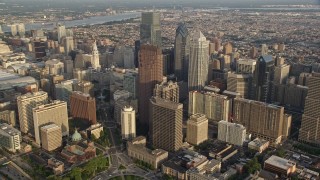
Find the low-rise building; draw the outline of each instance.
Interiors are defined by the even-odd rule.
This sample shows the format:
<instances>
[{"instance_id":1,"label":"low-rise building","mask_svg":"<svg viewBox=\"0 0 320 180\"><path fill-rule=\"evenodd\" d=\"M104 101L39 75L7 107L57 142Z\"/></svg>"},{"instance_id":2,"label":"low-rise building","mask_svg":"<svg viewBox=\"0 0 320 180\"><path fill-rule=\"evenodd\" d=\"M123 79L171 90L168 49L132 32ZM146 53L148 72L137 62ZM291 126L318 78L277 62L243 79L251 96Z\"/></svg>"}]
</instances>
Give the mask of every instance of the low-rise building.
<instances>
[{"instance_id":1,"label":"low-rise building","mask_svg":"<svg viewBox=\"0 0 320 180\"><path fill-rule=\"evenodd\" d=\"M21 132L20 131L5 123L1 124L0 125L0 146L3 147L12 152L15 152L21 148L20 144L22 140L21 136Z\"/></svg>"},{"instance_id":2,"label":"low-rise building","mask_svg":"<svg viewBox=\"0 0 320 180\"><path fill-rule=\"evenodd\" d=\"M142 136L138 136L140 137L137 137L127 143L127 148L129 157L140 160L149 164L154 168L156 169L160 167L163 162L168 158L168 152L164 150L161 149L151 150L147 148L146 147L146 138Z\"/></svg>"},{"instance_id":3,"label":"low-rise building","mask_svg":"<svg viewBox=\"0 0 320 180\"><path fill-rule=\"evenodd\" d=\"M166 174L175 178L179 180L183 180L187 179L187 171L192 168L196 168L200 171L202 171L208 163L209 162L207 158L207 157L204 156L196 152L186 150L169 160L162 164L162 173Z\"/></svg>"},{"instance_id":4,"label":"low-rise building","mask_svg":"<svg viewBox=\"0 0 320 180\"><path fill-rule=\"evenodd\" d=\"M50 167L53 171L55 176L56 175L61 175L64 171L64 163L54 158L50 158L49 160L48 158L48 163L49 169Z\"/></svg>"},{"instance_id":5,"label":"low-rise building","mask_svg":"<svg viewBox=\"0 0 320 180\"><path fill-rule=\"evenodd\" d=\"M218 160L222 162L226 161L227 160L233 156L238 153L238 149L233 146L234 145L224 144L219 144L221 145L217 145L217 147L211 149L210 153L209 151L209 156Z\"/></svg>"},{"instance_id":6,"label":"low-rise building","mask_svg":"<svg viewBox=\"0 0 320 180\"><path fill-rule=\"evenodd\" d=\"M100 138L100 135L103 130L103 126L99 123L92 125L86 130L87 132L87 136L88 138L92 138L92 136L93 134L95 138L98 139Z\"/></svg>"},{"instance_id":7,"label":"low-rise building","mask_svg":"<svg viewBox=\"0 0 320 180\"><path fill-rule=\"evenodd\" d=\"M260 153L267 149L269 146L269 141L259 138L254 139L253 141L249 142L248 147L250 149L252 149L258 151Z\"/></svg>"},{"instance_id":8,"label":"low-rise building","mask_svg":"<svg viewBox=\"0 0 320 180\"><path fill-rule=\"evenodd\" d=\"M281 175L285 175L286 176L291 175L291 174L296 172L296 163L292 161L286 159L273 155L271 157L264 162L264 169L271 172Z\"/></svg>"},{"instance_id":9,"label":"low-rise building","mask_svg":"<svg viewBox=\"0 0 320 180\"><path fill-rule=\"evenodd\" d=\"M12 126L16 126L16 116L14 111L6 110L5 111L1 111L0 114L0 122L6 123L12 125Z\"/></svg>"},{"instance_id":10,"label":"low-rise building","mask_svg":"<svg viewBox=\"0 0 320 180\"><path fill-rule=\"evenodd\" d=\"M96 147L95 147L93 142L92 142L83 141L76 144L70 145L65 146L61 153L62 156L70 163L82 162L89 159L96 157Z\"/></svg>"}]
</instances>

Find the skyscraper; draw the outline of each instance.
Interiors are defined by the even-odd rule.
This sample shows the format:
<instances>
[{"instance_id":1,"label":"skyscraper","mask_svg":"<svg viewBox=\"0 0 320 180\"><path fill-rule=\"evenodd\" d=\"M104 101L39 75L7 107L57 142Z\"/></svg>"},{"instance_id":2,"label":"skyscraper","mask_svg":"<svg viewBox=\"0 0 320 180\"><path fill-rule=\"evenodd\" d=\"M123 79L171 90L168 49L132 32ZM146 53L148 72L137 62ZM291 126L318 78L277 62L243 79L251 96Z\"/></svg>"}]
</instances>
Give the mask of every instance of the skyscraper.
<instances>
[{"instance_id":1,"label":"skyscraper","mask_svg":"<svg viewBox=\"0 0 320 180\"><path fill-rule=\"evenodd\" d=\"M208 119L202 114L194 114L193 116L192 114L187 122L187 134L186 141L191 144L196 145L198 145L208 139Z\"/></svg>"},{"instance_id":2,"label":"skyscraper","mask_svg":"<svg viewBox=\"0 0 320 180\"><path fill-rule=\"evenodd\" d=\"M218 122L218 140L233 144L235 145L242 146L245 140L246 136L246 129L243 125L239 124L231 123L223 120Z\"/></svg>"},{"instance_id":3,"label":"skyscraper","mask_svg":"<svg viewBox=\"0 0 320 180\"><path fill-rule=\"evenodd\" d=\"M52 151L56 149L62 145L62 138L61 127L55 124L51 124L41 127L40 132L41 130L41 140L42 148L48 151Z\"/></svg>"},{"instance_id":4,"label":"skyscraper","mask_svg":"<svg viewBox=\"0 0 320 180\"><path fill-rule=\"evenodd\" d=\"M273 59L271 55L260 56L257 62L256 68L253 81L253 89L255 89L254 96L251 97L255 97L255 100L269 103L270 101L272 89L272 83L274 71L274 66L275 64Z\"/></svg>"},{"instance_id":5,"label":"skyscraper","mask_svg":"<svg viewBox=\"0 0 320 180\"><path fill-rule=\"evenodd\" d=\"M313 76L309 78L308 83L308 92L306 100L305 105L304 113L302 117L301 126L299 134L299 140L301 141L318 145L320 144L320 130L319 126L320 120L320 113L319 109L320 101L320 90L319 92L320 84L320 74L318 73L313 73Z\"/></svg>"},{"instance_id":6,"label":"skyscraper","mask_svg":"<svg viewBox=\"0 0 320 180\"><path fill-rule=\"evenodd\" d=\"M74 81L70 80L65 80L67 81L62 81L58 83L55 84L55 96L57 100L59 100L67 102L68 105L70 105L70 96L73 90L73 85Z\"/></svg>"},{"instance_id":7,"label":"skyscraper","mask_svg":"<svg viewBox=\"0 0 320 180\"><path fill-rule=\"evenodd\" d=\"M261 47L261 55L263 56L267 55L269 50L268 51L268 46L266 44L262 44Z\"/></svg>"},{"instance_id":8,"label":"skyscraper","mask_svg":"<svg viewBox=\"0 0 320 180\"><path fill-rule=\"evenodd\" d=\"M233 47L231 43L229 42L227 42L223 47L223 53L226 55L228 55L232 53L233 51Z\"/></svg>"},{"instance_id":9,"label":"skyscraper","mask_svg":"<svg viewBox=\"0 0 320 180\"><path fill-rule=\"evenodd\" d=\"M221 120L227 120L229 119L229 115L230 101L228 97L224 95L217 94L212 92L208 92L190 91L189 94L189 105L188 114L190 115L200 113L205 115L209 120L218 122Z\"/></svg>"},{"instance_id":10,"label":"skyscraper","mask_svg":"<svg viewBox=\"0 0 320 180\"><path fill-rule=\"evenodd\" d=\"M40 91L38 92L32 93L28 93L17 97L17 101L19 117L20 131L23 133L29 133L34 134L34 129L33 112L33 108L34 108L40 105L46 104L48 101L48 95L46 92Z\"/></svg>"},{"instance_id":11,"label":"skyscraper","mask_svg":"<svg viewBox=\"0 0 320 180\"><path fill-rule=\"evenodd\" d=\"M69 55L69 54L73 49L74 51L74 42L73 37L65 37L64 42L64 47L65 55Z\"/></svg>"},{"instance_id":12,"label":"skyscraper","mask_svg":"<svg viewBox=\"0 0 320 180\"><path fill-rule=\"evenodd\" d=\"M180 23L178 27L176 30L175 40L174 47L174 73L178 80L179 81L184 80L186 83L188 79L188 66L189 50L189 46L188 48L189 42L189 33L185 23L181 24Z\"/></svg>"},{"instance_id":13,"label":"skyscraper","mask_svg":"<svg viewBox=\"0 0 320 180\"><path fill-rule=\"evenodd\" d=\"M62 131L62 135L65 136L69 135L68 113L67 110L67 103L62 101L55 101L49 104L41 105L33 109L34 129L35 133L35 137L36 143L40 145L42 136L41 138L40 128L43 126L54 123L58 126L60 127L60 131Z\"/></svg>"},{"instance_id":14,"label":"skyscraper","mask_svg":"<svg viewBox=\"0 0 320 180\"><path fill-rule=\"evenodd\" d=\"M63 37L66 37L66 29L64 25L58 24L57 29L58 38L58 42L61 42Z\"/></svg>"},{"instance_id":15,"label":"skyscraper","mask_svg":"<svg viewBox=\"0 0 320 180\"><path fill-rule=\"evenodd\" d=\"M234 103L233 122L236 123L241 124L246 127L247 131L255 137L263 138L269 141L274 145L276 145L280 143L289 136L289 130L291 127L291 116L284 113L284 107L279 106L251 100L239 98L235 98Z\"/></svg>"},{"instance_id":16,"label":"skyscraper","mask_svg":"<svg viewBox=\"0 0 320 180\"><path fill-rule=\"evenodd\" d=\"M16 36L18 32L17 33L17 28L16 24L11 24L13 25L9 25L11 34L12 36Z\"/></svg>"},{"instance_id":17,"label":"skyscraper","mask_svg":"<svg viewBox=\"0 0 320 180\"><path fill-rule=\"evenodd\" d=\"M277 84L286 84L288 77L289 79L290 65L286 64L282 64L280 65L275 67L274 72L274 78L273 82Z\"/></svg>"},{"instance_id":18,"label":"skyscraper","mask_svg":"<svg viewBox=\"0 0 320 180\"><path fill-rule=\"evenodd\" d=\"M163 63L162 62L162 54L161 49L155 46L151 45L141 45L141 48L139 54L139 97L138 95L139 101L139 115L140 119L139 119L142 124L147 125L149 124L149 108L148 110L149 104L149 100L153 95L153 91L155 87L156 84L161 83L163 79L162 68Z\"/></svg>"},{"instance_id":19,"label":"skyscraper","mask_svg":"<svg viewBox=\"0 0 320 180\"><path fill-rule=\"evenodd\" d=\"M232 92L236 92L240 94L241 96L242 97L248 99L251 92L252 79L252 75L250 74L242 74L228 73L227 84L227 90Z\"/></svg>"},{"instance_id":20,"label":"skyscraper","mask_svg":"<svg viewBox=\"0 0 320 180\"><path fill-rule=\"evenodd\" d=\"M25 25L22 23L20 23L16 25L17 27L17 33L18 33L20 37L24 37L25 33Z\"/></svg>"},{"instance_id":21,"label":"skyscraper","mask_svg":"<svg viewBox=\"0 0 320 180\"><path fill-rule=\"evenodd\" d=\"M172 152L176 151L182 147L183 139L182 129L183 109L183 105L179 103L174 102L159 98L154 97L150 99L150 121L151 119L150 126L152 143L155 148L160 148Z\"/></svg>"},{"instance_id":22,"label":"skyscraper","mask_svg":"<svg viewBox=\"0 0 320 180\"><path fill-rule=\"evenodd\" d=\"M70 111L72 116L77 119L82 120L88 121L92 124L96 124L96 105L95 98L93 98L88 94L83 93L78 91L74 91L71 95L70 100Z\"/></svg>"},{"instance_id":23,"label":"skyscraper","mask_svg":"<svg viewBox=\"0 0 320 180\"><path fill-rule=\"evenodd\" d=\"M121 111L121 129L122 139L125 139L130 140L136 137L136 124L135 111L132 106L125 106Z\"/></svg>"},{"instance_id":24,"label":"skyscraper","mask_svg":"<svg viewBox=\"0 0 320 180\"><path fill-rule=\"evenodd\" d=\"M92 57L91 62L92 68L96 69L100 69L101 68L99 60L99 50L98 52L96 41L94 41L92 48Z\"/></svg>"},{"instance_id":25,"label":"skyscraper","mask_svg":"<svg viewBox=\"0 0 320 180\"><path fill-rule=\"evenodd\" d=\"M205 36L203 35L201 31L196 31L192 36L190 44L190 54L189 65L188 72L189 70L188 79L188 87L189 91L192 90L200 90L206 85L208 77L209 59L208 50L209 52L209 41L207 41Z\"/></svg>"},{"instance_id":26,"label":"skyscraper","mask_svg":"<svg viewBox=\"0 0 320 180\"><path fill-rule=\"evenodd\" d=\"M154 94L153 96L165 99L176 102L179 102L179 87L177 83L176 82L168 81L170 82L164 81L160 84L156 84L156 85L154 89Z\"/></svg>"},{"instance_id":27,"label":"skyscraper","mask_svg":"<svg viewBox=\"0 0 320 180\"><path fill-rule=\"evenodd\" d=\"M142 18L140 28L140 38L141 44L150 44L156 46L161 47L162 40L161 39L161 35L160 16L161 18L160 13L154 12L143 12L142 14Z\"/></svg>"}]
</instances>

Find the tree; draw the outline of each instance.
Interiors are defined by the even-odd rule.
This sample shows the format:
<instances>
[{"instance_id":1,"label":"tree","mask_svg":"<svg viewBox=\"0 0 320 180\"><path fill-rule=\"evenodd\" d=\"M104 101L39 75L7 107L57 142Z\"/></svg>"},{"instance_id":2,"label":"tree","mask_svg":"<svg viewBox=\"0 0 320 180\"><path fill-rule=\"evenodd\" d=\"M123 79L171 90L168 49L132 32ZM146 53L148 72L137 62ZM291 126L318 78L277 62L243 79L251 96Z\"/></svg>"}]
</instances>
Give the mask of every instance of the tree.
<instances>
[{"instance_id":1,"label":"tree","mask_svg":"<svg viewBox=\"0 0 320 180\"><path fill-rule=\"evenodd\" d=\"M283 158L284 157L286 153L283 147L281 147L276 151L276 155Z\"/></svg>"},{"instance_id":2,"label":"tree","mask_svg":"<svg viewBox=\"0 0 320 180\"><path fill-rule=\"evenodd\" d=\"M255 157L247 163L244 167L244 169L245 169L247 173L252 174L256 173L257 170L258 172L261 168L261 165L258 161L257 157Z\"/></svg>"},{"instance_id":3,"label":"tree","mask_svg":"<svg viewBox=\"0 0 320 180\"><path fill-rule=\"evenodd\" d=\"M70 173L70 177L73 179L78 180L82 180L82 171L84 170L80 169L82 168L76 167L72 169Z\"/></svg>"}]
</instances>

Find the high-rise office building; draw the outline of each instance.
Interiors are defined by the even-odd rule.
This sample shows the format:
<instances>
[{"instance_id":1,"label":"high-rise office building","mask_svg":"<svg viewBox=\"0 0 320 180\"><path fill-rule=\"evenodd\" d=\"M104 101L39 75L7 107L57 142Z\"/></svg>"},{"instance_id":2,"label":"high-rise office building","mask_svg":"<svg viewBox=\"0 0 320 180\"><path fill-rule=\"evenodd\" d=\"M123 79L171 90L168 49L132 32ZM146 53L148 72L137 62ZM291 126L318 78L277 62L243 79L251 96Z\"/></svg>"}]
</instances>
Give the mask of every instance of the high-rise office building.
<instances>
[{"instance_id":1,"label":"high-rise office building","mask_svg":"<svg viewBox=\"0 0 320 180\"><path fill-rule=\"evenodd\" d=\"M155 46L149 45L141 45L140 49L139 58L139 97L138 95L139 101L139 110L140 122L143 124L148 125L149 121L149 109L148 111L149 104L149 100L153 95L153 91L155 87L155 85L162 82L163 78L162 55L161 49Z\"/></svg>"},{"instance_id":2,"label":"high-rise office building","mask_svg":"<svg viewBox=\"0 0 320 180\"><path fill-rule=\"evenodd\" d=\"M190 54L189 65L188 72L189 70L188 79L188 87L189 91L192 90L200 90L206 85L208 77L209 61L209 57L208 53L209 49L209 41L207 41L205 36L203 35L201 31L197 31L192 35L190 45Z\"/></svg>"},{"instance_id":3,"label":"high-rise office building","mask_svg":"<svg viewBox=\"0 0 320 180\"><path fill-rule=\"evenodd\" d=\"M97 121L96 116L96 105L95 98L92 97L88 94L83 93L78 91L75 91L71 94L70 99L70 111L72 116L76 119L88 121L92 124L96 124Z\"/></svg>"},{"instance_id":4,"label":"high-rise office building","mask_svg":"<svg viewBox=\"0 0 320 180\"><path fill-rule=\"evenodd\" d=\"M1 124L0 125L0 136L1 140L0 142L0 146L3 147L12 152L16 152L16 150L20 150L21 147L20 144L22 141L21 133L20 131L5 123Z\"/></svg>"},{"instance_id":5,"label":"high-rise office building","mask_svg":"<svg viewBox=\"0 0 320 180\"><path fill-rule=\"evenodd\" d=\"M91 62L92 68L96 69L100 69L101 68L99 58L99 51L98 51L96 42L95 40L92 46L92 55Z\"/></svg>"},{"instance_id":6,"label":"high-rise office building","mask_svg":"<svg viewBox=\"0 0 320 180\"><path fill-rule=\"evenodd\" d=\"M36 59L41 59L41 58L46 56L46 42L41 40L34 40L36 41L32 41L33 52L35 56Z\"/></svg>"},{"instance_id":7,"label":"high-rise office building","mask_svg":"<svg viewBox=\"0 0 320 180\"><path fill-rule=\"evenodd\" d=\"M143 12L141 16L140 34L140 38L141 44L150 44L156 46L161 47L162 43L161 35L160 14L161 13L153 12Z\"/></svg>"},{"instance_id":8,"label":"high-rise office building","mask_svg":"<svg viewBox=\"0 0 320 180\"><path fill-rule=\"evenodd\" d=\"M222 120L228 120L230 115L229 113L230 105L230 101L228 97L227 96L218 94L211 92L190 91L189 94L189 105L188 114L190 115L200 113L200 114L204 114L210 121L214 121L218 122Z\"/></svg>"},{"instance_id":9,"label":"high-rise office building","mask_svg":"<svg viewBox=\"0 0 320 180\"><path fill-rule=\"evenodd\" d=\"M126 74L124 76L123 85L123 89L129 92L131 97L134 99L138 98L137 97L138 89L138 81L139 77L138 76L138 72L126 72Z\"/></svg>"},{"instance_id":10,"label":"high-rise office building","mask_svg":"<svg viewBox=\"0 0 320 180\"><path fill-rule=\"evenodd\" d=\"M55 101L53 102L48 104L37 106L37 107L33 109L34 129L35 133L35 137L36 143L40 145L41 142L40 129L42 126L54 123L61 128L60 131L62 131L62 135L64 136L68 136L69 134L68 114L67 109L67 103L62 101Z\"/></svg>"},{"instance_id":11,"label":"high-rise office building","mask_svg":"<svg viewBox=\"0 0 320 180\"><path fill-rule=\"evenodd\" d=\"M241 74L253 74L255 73L257 61L253 59L241 59L236 62L236 73Z\"/></svg>"},{"instance_id":12,"label":"high-rise office building","mask_svg":"<svg viewBox=\"0 0 320 180\"><path fill-rule=\"evenodd\" d=\"M208 139L208 119L202 114L194 114L193 116L192 114L187 122L187 134L186 141L191 144L196 145L198 145Z\"/></svg>"},{"instance_id":13,"label":"high-rise office building","mask_svg":"<svg viewBox=\"0 0 320 180\"><path fill-rule=\"evenodd\" d=\"M62 138L61 127L58 125L54 124L51 124L41 127L41 140L42 148L48 151L52 151L58 148L62 145Z\"/></svg>"},{"instance_id":14,"label":"high-rise office building","mask_svg":"<svg viewBox=\"0 0 320 180\"><path fill-rule=\"evenodd\" d=\"M165 99L176 102L179 102L179 87L177 83L175 82L170 81L168 82L165 80L159 84L156 84L155 89L154 87L154 92L153 96Z\"/></svg>"},{"instance_id":15,"label":"high-rise office building","mask_svg":"<svg viewBox=\"0 0 320 180\"><path fill-rule=\"evenodd\" d=\"M16 25L17 27L17 32L20 37L24 37L25 33L25 25L22 23L20 23Z\"/></svg>"},{"instance_id":16,"label":"high-rise office building","mask_svg":"<svg viewBox=\"0 0 320 180\"><path fill-rule=\"evenodd\" d=\"M69 55L69 54L73 49L74 51L74 41L73 37L72 37L68 36L70 37L65 37L64 42L64 49L65 55Z\"/></svg>"},{"instance_id":17,"label":"high-rise office building","mask_svg":"<svg viewBox=\"0 0 320 180\"><path fill-rule=\"evenodd\" d=\"M82 81L78 82L75 82L73 85L73 90L75 91L79 91L86 94L90 94L91 97L94 97L94 85L89 81Z\"/></svg>"},{"instance_id":18,"label":"high-rise office building","mask_svg":"<svg viewBox=\"0 0 320 180\"><path fill-rule=\"evenodd\" d=\"M9 24L11 34L12 36L16 36L18 32L17 31L17 26L14 24L10 25Z\"/></svg>"},{"instance_id":19,"label":"high-rise office building","mask_svg":"<svg viewBox=\"0 0 320 180\"><path fill-rule=\"evenodd\" d=\"M231 43L229 42L227 42L223 47L223 53L226 55L228 55L232 53L233 51L233 47Z\"/></svg>"},{"instance_id":20,"label":"high-rise office building","mask_svg":"<svg viewBox=\"0 0 320 180\"><path fill-rule=\"evenodd\" d=\"M153 147L158 148L164 149L164 150L173 152L176 151L182 147L183 139L182 129L183 109L183 105L179 103L155 97L150 99L150 121L151 119L150 126L151 136Z\"/></svg>"},{"instance_id":21,"label":"high-rise office building","mask_svg":"<svg viewBox=\"0 0 320 180\"><path fill-rule=\"evenodd\" d=\"M276 145L282 142L283 139L286 139L289 135L288 133L291 127L291 116L284 113L284 107L279 106L251 100L240 98L235 98L234 103L233 122L236 123L241 124L246 127L247 131L255 137L263 138L269 141L273 144Z\"/></svg>"},{"instance_id":22,"label":"high-rise office building","mask_svg":"<svg viewBox=\"0 0 320 180\"><path fill-rule=\"evenodd\" d=\"M269 103L270 101L272 89L272 83L274 71L274 66L275 64L273 59L271 55L264 55L266 56L262 56L258 59L255 72L253 82L254 96L252 96L255 100Z\"/></svg>"},{"instance_id":23,"label":"high-rise office building","mask_svg":"<svg viewBox=\"0 0 320 180\"><path fill-rule=\"evenodd\" d=\"M218 140L226 142L232 144L240 146L242 146L246 138L246 128L242 125L229 122L223 120L218 122Z\"/></svg>"},{"instance_id":24,"label":"high-rise office building","mask_svg":"<svg viewBox=\"0 0 320 180\"><path fill-rule=\"evenodd\" d=\"M163 49L163 75L166 76L174 74L174 52L173 48L170 47L170 48Z\"/></svg>"},{"instance_id":25,"label":"high-rise office building","mask_svg":"<svg viewBox=\"0 0 320 180\"><path fill-rule=\"evenodd\" d=\"M228 73L227 84L227 91L239 93L241 97L248 99L251 96L249 96L251 93L252 75L250 74L242 74Z\"/></svg>"},{"instance_id":26,"label":"high-rise office building","mask_svg":"<svg viewBox=\"0 0 320 180\"><path fill-rule=\"evenodd\" d=\"M320 90L319 92L320 84L320 74L316 73L313 73L313 76L309 78L308 83L308 94L306 99L304 113L302 118L300 131L299 134L299 140L304 142L311 143L317 145L319 145L320 139L320 129L318 125L319 125L320 121L320 113L319 109L320 101Z\"/></svg>"},{"instance_id":27,"label":"high-rise office building","mask_svg":"<svg viewBox=\"0 0 320 180\"><path fill-rule=\"evenodd\" d=\"M136 137L136 124L135 111L132 106L125 106L121 111L121 131L122 139L125 139L130 140Z\"/></svg>"},{"instance_id":28,"label":"high-rise office building","mask_svg":"<svg viewBox=\"0 0 320 180\"><path fill-rule=\"evenodd\" d=\"M290 65L286 64L281 64L283 65L275 66L274 73L274 77L273 82L277 84L286 84L288 77L289 79Z\"/></svg>"},{"instance_id":29,"label":"high-rise office building","mask_svg":"<svg viewBox=\"0 0 320 180\"><path fill-rule=\"evenodd\" d=\"M189 48L189 33L185 23L181 24L180 23L178 27L176 30L175 40L174 47L174 73L178 80L179 81L183 80L183 81L187 82L188 78L188 68Z\"/></svg>"},{"instance_id":30,"label":"high-rise office building","mask_svg":"<svg viewBox=\"0 0 320 180\"><path fill-rule=\"evenodd\" d=\"M64 65L60 60L56 59L50 59L52 60L47 60L45 63L45 67L49 69L49 74L54 75L62 75L64 72Z\"/></svg>"},{"instance_id":31,"label":"high-rise office building","mask_svg":"<svg viewBox=\"0 0 320 180\"><path fill-rule=\"evenodd\" d=\"M256 47L253 46L250 50L250 58L254 59L257 58L258 51Z\"/></svg>"},{"instance_id":32,"label":"high-rise office building","mask_svg":"<svg viewBox=\"0 0 320 180\"><path fill-rule=\"evenodd\" d=\"M70 96L73 90L73 87L74 81L70 80L66 80L55 84L55 96L57 100L59 100L67 102L68 106L70 105Z\"/></svg>"},{"instance_id":33,"label":"high-rise office building","mask_svg":"<svg viewBox=\"0 0 320 180\"><path fill-rule=\"evenodd\" d=\"M269 51L268 46L266 44L262 44L261 47L261 56L263 56L268 55Z\"/></svg>"},{"instance_id":34,"label":"high-rise office building","mask_svg":"<svg viewBox=\"0 0 320 180\"><path fill-rule=\"evenodd\" d=\"M289 107L299 111L303 111L305 106L305 102L308 92L308 87L294 84L274 84L273 86L272 99L272 103L278 104L284 106L291 106Z\"/></svg>"},{"instance_id":35,"label":"high-rise office building","mask_svg":"<svg viewBox=\"0 0 320 180\"><path fill-rule=\"evenodd\" d=\"M19 118L20 130L23 133L29 133L34 134L34 129L33 112L33 108L34 108L40 105L46 104L48 101L48 95L46 92L40 91L39 92L29 93L22 95L17 97L17 102Z\"/></svg>"},{"instance_id":36,"label":"high-rise office building","mask_svg":"<svg viewBox=\"0 0 320 180\"><path fill-rule=\"evenodd\" d=\"M66 29L64 25L58 24L57 29L58 38L58 42L61 42L63 37L66 37Z\"/></svg>"}]
</instances>

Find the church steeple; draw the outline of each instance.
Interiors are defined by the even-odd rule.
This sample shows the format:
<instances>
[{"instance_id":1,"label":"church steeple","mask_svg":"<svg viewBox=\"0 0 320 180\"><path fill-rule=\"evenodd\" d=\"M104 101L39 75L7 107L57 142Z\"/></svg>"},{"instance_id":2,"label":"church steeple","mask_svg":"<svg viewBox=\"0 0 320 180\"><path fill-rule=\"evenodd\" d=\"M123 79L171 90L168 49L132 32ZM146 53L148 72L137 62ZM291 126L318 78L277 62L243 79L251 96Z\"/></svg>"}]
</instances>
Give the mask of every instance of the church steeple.
<instances>
[{"instance_id":1,"label":"church steeple","mask_svg":"<svg viewBox=\"0 0 320 180\"><path fill-rule=\"evenodd\" d=\"M95 40L92 46L92 61L91 63L93 68L96 69L100 69L101 67L99 61L99 52L97 47L96 40Z\"/></svg>"}]
</instances>

